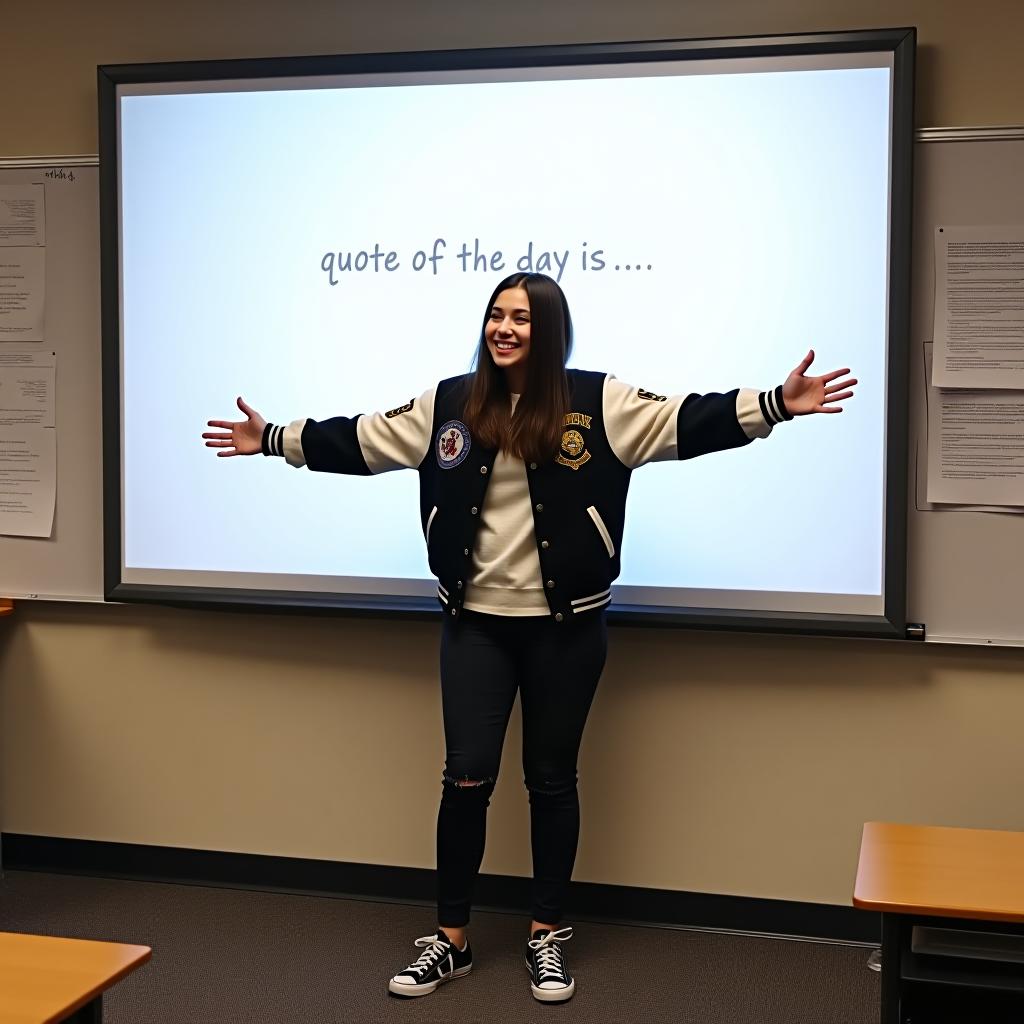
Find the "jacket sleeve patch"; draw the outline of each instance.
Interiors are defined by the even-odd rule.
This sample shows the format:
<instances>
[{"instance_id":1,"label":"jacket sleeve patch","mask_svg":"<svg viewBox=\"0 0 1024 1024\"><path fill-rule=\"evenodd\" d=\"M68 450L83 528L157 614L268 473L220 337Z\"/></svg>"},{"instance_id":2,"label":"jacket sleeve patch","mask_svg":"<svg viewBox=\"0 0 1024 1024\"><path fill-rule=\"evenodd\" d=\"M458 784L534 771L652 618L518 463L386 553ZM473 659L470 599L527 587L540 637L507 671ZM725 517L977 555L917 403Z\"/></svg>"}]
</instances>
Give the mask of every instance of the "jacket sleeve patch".
<instances>
[{"instance_id":1,"label":"jacket sleeve patch","mask_svg":"<svg viewBox=\"0 0 1024 1024\"><path fill-rule=\"evenodd\" d=\"M659 395L641 388L639 388L637 392L637 398L657 402L664 402L667 400L667 396L663 395Z\"/></svg>"}]
</instances>

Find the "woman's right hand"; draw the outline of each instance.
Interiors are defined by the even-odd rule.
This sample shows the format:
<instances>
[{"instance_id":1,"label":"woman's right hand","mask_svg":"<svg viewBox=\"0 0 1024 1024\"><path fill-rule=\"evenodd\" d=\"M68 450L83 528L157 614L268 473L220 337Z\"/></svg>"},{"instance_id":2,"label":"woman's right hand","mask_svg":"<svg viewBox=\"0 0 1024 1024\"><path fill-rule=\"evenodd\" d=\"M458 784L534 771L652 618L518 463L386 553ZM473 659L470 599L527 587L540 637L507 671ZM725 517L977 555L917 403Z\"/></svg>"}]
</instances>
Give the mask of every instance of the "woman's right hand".
<instances>
[{"instance_id":1,"label":"woman's right hand","mask_svg":"<svg viewBox=\"0 0 1024 1024\"><path fill-rule=\"evenodd\" d=\"M266 420L238 396L237 403L238 407L246 416L246 420L237 422L214 420L208 421L208 427L222 428L217 432L205 432L202 436L206 441L206 447L221 449L217 451L218 458L238 455L253 455L261 452L263 435L266 425Z\"/></svg>"}]
</instances>

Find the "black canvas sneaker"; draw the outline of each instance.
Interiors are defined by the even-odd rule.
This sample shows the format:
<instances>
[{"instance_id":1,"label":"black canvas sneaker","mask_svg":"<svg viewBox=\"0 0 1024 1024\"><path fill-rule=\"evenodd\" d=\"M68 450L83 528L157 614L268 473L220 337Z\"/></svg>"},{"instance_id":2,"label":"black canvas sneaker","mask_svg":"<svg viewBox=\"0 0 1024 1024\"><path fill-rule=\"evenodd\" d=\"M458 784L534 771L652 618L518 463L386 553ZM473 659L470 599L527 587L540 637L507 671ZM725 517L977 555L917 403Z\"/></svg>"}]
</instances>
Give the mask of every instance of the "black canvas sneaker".
<instances>
[{"instance_id":1,"label":"black canvas sneaker","mask_svg":"<svg viewBox=\"0 0 1024 1024\"><path fill-rule=\"evenodd\" d=\"M448 940L444 933L439 931L437 934L415 939L416 947L426 947L418 960L389 980L389 992L400 996L415 997L431 993L442 983L469 973L472 968L472 955L468 939L464 950L460 950Z\"/></svg>"},{"instance_id":2,"label":"black canvas sneaker","mask_svg":"<svg viewBox=\"0 0 1024 1024\"><path fill-rule=\"evenodd\" d=\"M570 999L574 995L575 983L568 969L561 944L572 937L572 927L566 927L554 931L538 930L528 942L525 956L527 968L530 972L532 994L538 1000L548 1002L558 1002Z\"/></svg>"}]
</instances>

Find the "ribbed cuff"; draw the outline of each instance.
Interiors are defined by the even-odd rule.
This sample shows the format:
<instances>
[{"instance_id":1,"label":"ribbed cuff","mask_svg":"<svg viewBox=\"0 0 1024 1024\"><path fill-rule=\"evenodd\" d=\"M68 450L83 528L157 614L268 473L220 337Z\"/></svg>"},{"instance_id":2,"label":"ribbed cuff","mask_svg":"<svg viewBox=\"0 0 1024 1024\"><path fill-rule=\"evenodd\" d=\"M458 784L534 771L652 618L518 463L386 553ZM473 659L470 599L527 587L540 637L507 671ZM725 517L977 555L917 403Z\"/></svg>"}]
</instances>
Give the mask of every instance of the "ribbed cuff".
<instances>
[{"instance_id":1,"label":"ribbed cuff","mask_svg":"<svg viewBox=\"0 0 1024 1024\"><path fill-rule=\"evenodd\" d=\"M261 449L264 456L275 456L284 457L283 447L284 427L275 425L271 423L267 423L263 433L261 444Z\"/></svg>"},{"instance_id":2,"label":"ribbed cuff","mask_svg":"<svg viewBox=\"0 0 1024 1024\"><path fill-rule=\"evenodd\" d=\"M792 420L793 416L786 407L783 397L783 386L779 385L774 390L760 393L759 398L760 409L766 421L773 426L781 422Z\"/></svg>"}]
</instances>

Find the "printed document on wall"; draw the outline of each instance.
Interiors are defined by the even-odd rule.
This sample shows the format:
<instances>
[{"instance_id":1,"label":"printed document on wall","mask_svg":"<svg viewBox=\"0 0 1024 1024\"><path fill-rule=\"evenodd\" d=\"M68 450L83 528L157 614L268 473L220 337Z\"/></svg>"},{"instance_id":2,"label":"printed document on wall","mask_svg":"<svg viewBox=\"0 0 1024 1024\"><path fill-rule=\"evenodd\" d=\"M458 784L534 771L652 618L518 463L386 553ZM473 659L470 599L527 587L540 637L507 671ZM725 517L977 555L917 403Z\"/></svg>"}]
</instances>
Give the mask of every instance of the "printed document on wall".
<instances>
[{"instance_id":1,"label":"printed document on wall","mask_svg":"<svg viewBox=\"0 0 1024 1024\"><path fill-rule=\"evenodd\" d=\"M19 184L15 185L0 185L0 246L45 246L45 217L44 186L40 184Z\"/></svg>"},{"instance_id":2,"label":"printed document on wall","mask_svg":"<svg viewBox=\"0 0 1024 1024\"><path fill-rule=\"evenodd\" d=\"M1024 507L1024 391L961 389L932 390L928 399L928 503Z\"/></svg>"},{"instance_id":3,"label":"printed document on wall","mask_svg":"<svg viewBox=\"0 0 1024 1024\"><path fill-rule=\"evenodd\" d=\"M0 426L22 426L29 425L49 427L55 427L55 386L56 356L54 352L0 351Z\"/></svg>"},{"instance_id":4,"label":"printed document on wall","mask_svg":"<svg viewBox=\"0 0 1024 1024\"><path fill-rule=\"evenodd\" d=\"M915 456L915 498L918 511L965 511L1010 514L1024 513L1024 507L975 504L963 504L946 502L938 503L931 502L927 499L929 478L929 427L927 417L935 403L940 399L941 391L931 385L933 342L927 342L922 346L923 368L924 406L926 413L925 427L921 432L918 439Z\"/></svg>"},{"instance_id":5,"label":"printed document on wall","mask_svg":"<svg viewBox=\"0 0 1024 1024\"><path fill-rule=\"evenodd\" d=\"M0 534L48 538L52 534L55 505L56 475L55 381L56 358L54 353L0 352Z\"/></svg>"},{"instance_id":6,"label":"printed document on wall","mask_svg":"<svg viewBox=\"0 0 1024 1024\"><path fill-rule=\"evenodd\" d=\"M44 339L45 262L46 248L39 246L0 246L0 341L40 341Z\"/></svg>"},{"instance_id":7,"label":"printed document on wall","mask_svg":"<svg viewBox=\"0 0 1024 1024\"><path fill-rule=\"evenodd\" d=\"M934 334L935 353L932 382L937 387L1024 389L1024 227L942 227L935 229L935 289Z\"/></svg>"},{"instance_id":8,"label":"printed document on wall","mask_svg":"<svg viewBox=\"0 0 1024 1024\"><path fill-rule=\"evenodd\" d=\"M54 428L32 426L16 427L0 426L0 534L49 538L52 532L55 502L56 474L56 432Z\"/></svg>"}]
</instances>

